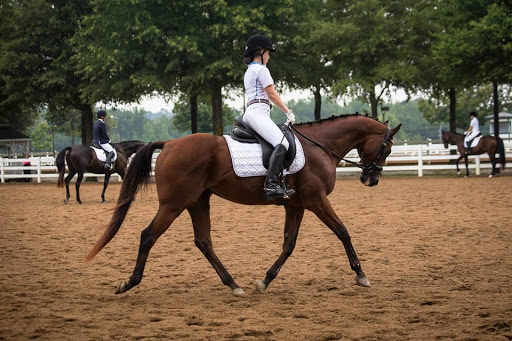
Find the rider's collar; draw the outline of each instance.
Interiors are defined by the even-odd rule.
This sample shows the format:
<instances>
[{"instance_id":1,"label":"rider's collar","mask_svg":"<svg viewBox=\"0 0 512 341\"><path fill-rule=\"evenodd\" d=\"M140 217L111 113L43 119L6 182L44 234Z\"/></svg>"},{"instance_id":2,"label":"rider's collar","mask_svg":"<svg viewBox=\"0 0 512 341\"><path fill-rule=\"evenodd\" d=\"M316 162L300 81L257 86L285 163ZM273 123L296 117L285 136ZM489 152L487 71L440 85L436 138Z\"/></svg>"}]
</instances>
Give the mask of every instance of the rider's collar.
<instances>
[{"instance_id":1,"label":"rider's collar","mask_svg":"<svg viewBox=\"0 0 512 341\"><path fill-rule=\"evenodd\" d=\"M264 65L258 62L254 61L250 63L248 64L250 65L257 64L262 65Z\"/></svg>"}]
</instances>

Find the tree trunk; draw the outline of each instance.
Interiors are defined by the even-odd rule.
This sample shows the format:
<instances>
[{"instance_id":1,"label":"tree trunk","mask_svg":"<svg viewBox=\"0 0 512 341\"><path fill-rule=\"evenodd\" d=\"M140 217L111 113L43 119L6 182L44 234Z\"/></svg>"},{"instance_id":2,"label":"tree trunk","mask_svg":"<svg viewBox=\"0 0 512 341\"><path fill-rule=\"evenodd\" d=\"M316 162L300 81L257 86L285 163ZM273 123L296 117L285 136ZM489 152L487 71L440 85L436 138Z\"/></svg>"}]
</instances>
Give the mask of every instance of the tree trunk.
<instances>
[{"instance_id":1,"label":"tree trunk","mask_svg":"<svg viewBox=\"0 0 512 341\"><path fill-rule=\"evenodd\" d=\"M82 144L89 145L91 142L93 138L93 120L92 109L90 106L86 106L81 109L81 126Z\"/></svg>"},{"instance_id":2,"label":"tree trunk","mask_svg":"<svg viewBox=\"0 0 512 341\"><path fill-rule=\"evenodd\" d=\"M498 89L498 85L497 81L493 81L493 107L494 127L494 136L497 137L499 136L499 100Z\"/></svg>"},{"instance_id":3,"label":"tree trunk","mask_svg":"<svg viewBox=\"0 0 512 341\"><path fill-rule=\"evenodd\" d=\"M449 119L450 131L452 132L456 132L456 92L454 88L450 88L448 91L449 99L450 103L449 104ZM450 150L450 154L452 155L456 155L457 151L455 150Z\"/></svg>"},{"instance_id":4,"label":"tree trunk","mask_svg":"<svg viewBox=\"0 0 512 341\"><path fill-rule=\"evenodd\" d=\"M222 86L215 84L212 89L212 94L211 92L212 100L212 104L213 134L220 136L222 136L223 132L222 108Z\"/></svg>"},{"instance_id":5,"label":"tree trunk","mask_svg":"<svg viewBox=\"0 0 512 341\"><path fill-rule=\"evenodd\" d=\"M454 88L450 88L448 91L449 99L450 103L449 104L449 119L450 131L452 132L456 132L456 92Z\"/></svg>"},{"instance_id":6,"label":"tree trunk","mask_svg":"<svg viewBox=\"0 0 512 341\"><path fill-rule=\"evenodd\" d=\"M315 103L314 114L314 120L316 121L320 120L321 116L321 113L322 99L320 91L320 87L315 87L314 92Z\"/></svg>"},{"instance_id":7,"label":"tree trunk","mask_svg":"<svg viewBox=\"0 0 512 341\"><path fill-rule=\"evenodd\" d=\"M190 104L191 124L191 130L192 134L197 133L198 131L198 96L196 95L191 95L190 98Z\"/></svg>"},{"instance_id":8,"label":"tree trunk","mask_svg":"<svg viewBox=\"0 0 512 341\"><path fill-rule=\"evenodd\" d=\"M378 105L376 97L375 92L376 91L372 90L369 95L370 95L370 101L371 113L371 117L374 119L378 119L378 109L377 105Z\"/></svg>"}]
</instances>

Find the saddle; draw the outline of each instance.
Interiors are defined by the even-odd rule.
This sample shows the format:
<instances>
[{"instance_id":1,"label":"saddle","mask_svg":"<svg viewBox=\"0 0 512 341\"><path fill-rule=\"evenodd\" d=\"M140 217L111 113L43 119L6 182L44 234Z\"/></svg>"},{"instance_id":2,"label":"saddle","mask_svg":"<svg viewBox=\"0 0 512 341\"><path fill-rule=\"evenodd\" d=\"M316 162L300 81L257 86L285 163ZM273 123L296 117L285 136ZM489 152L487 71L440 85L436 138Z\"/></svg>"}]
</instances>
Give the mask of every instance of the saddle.
<instances>
[{"instance_id":1,"label":"saddle","mask_svg":"<svg viewBox=\"0 0 512 341\"><path fill-rule=\"evenodd\" d=\"M263 166L268 170L270 156L274 149L275 148L252 129L246 125L241 117L237 116L235 119L235 123L230 135L236 141L243 143L260 143L262 150L262 156ZM292 131L283 123L276 124L283 133L289 143L289 147L285 158L283 167L288 170L296 155L296 150L295 137Z\"/></svg>"}]
</instances>

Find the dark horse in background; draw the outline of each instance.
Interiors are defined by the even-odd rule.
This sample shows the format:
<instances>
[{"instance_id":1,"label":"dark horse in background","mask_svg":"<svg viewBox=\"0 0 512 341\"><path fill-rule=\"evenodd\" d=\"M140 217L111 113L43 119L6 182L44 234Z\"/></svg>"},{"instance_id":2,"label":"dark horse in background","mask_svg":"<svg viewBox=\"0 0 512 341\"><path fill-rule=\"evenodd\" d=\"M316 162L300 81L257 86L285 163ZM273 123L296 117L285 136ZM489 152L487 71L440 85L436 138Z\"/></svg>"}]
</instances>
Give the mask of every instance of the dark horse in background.
<instances>
[{"instance_id":1,"label":"dark horse in background","mask_svg":"<svg viewBox=\"0 0 512 341\"><path fill-rule=\"evenodd\" d=\"M496 159L495 155L498 151L502 171L505 167L505 161L506 163L504 144L502 138L486 135L482 137L476 147L471 148L471 155L478 155L487 153L492 164L492 170L489 177L493 177L500 170L496 168ZM460 176L459 161L464 158L465 160L466 176L469 176L468 161L468 154L466 153L466 149L464 145L464 139L465 135L459 133L442 130L442 140L445 148L448 148L449 144L456 145L460 155L456 162L457 172Z\"/></svg>"},{"instance_id":2,"label":"dark horse in background","mask_svg":"<svg viewBox=\"0 0 512 341\"><path fill-rule=\"evenodd\" d=\"M384 161L391 152L392 139L402 125L390 129L387 125L367 117L358 115L348 115L292 126L304 150L306 162L303 169L286 177L289 184L297 193L284 203L277 200L265 201L264 189L265 176L240 178L235 174L225 138L208 134L195 134L174 140L149 143L139 151L133 159L124 180L113 216L105 231L88 254L86 260L91 260L118 232L139 189L150 182L152 154L157 149L162 149L156 161L155 178L159 204L159 209L149 226L142 232L136 265L131 278L119 284L116 293L123 293L140 283L149 252L157 240L183 211L187 210L191 217L195 243L216 271L223 283L230 287L234 296L245 296L244 291L235 282L214 251L211 238L210 198L213 194L236 203L251 205L283 204L285 212L284 241L282 253L267 272L264 280L256 283L256 291L263 293L292 253L294 249L305 209L312 211L343 243L351 267L356 274L356 284L363 286L371 286L362 269L346 228L335 212L327 197L334 189L336 182L336 167L344 156L352 149L357 149L361 162L356 164L361 168L360 181L367 186L377 186ZM353 200L353 194L348 194L346 200ZM232 217L237 221L244 217Z\"/></svg>"},{"instance_id":3,"label":"dark horse in background","mask_svg":"<svg viewBox=\"0 0 512 341\"><path fill-rule=\"evenodd\" d=\"M65 202L67 203L70 197L69 184L74 175L78 173L78 177L75 184L76 190L76 199L82 205L79 189L85 172L100 174L105 174L104 181L104 187L101 196L103 202L105 202L105 192L107 188L111 174L118 173L123 179L126 172L128 158L146 144L140 141L127 141L118 143L111 143L117 152L117 158L111 169L104 169L104 161L99 161L94 151L90 146L82 145L76 145L71 147L67 147L60 151L56 159L56 164L59 174L57 186L62 187L65 182L66 192L66 197ZM65 167L65 159L68 165L69 173L64 181Z\"/></svg>"}]
</instances>

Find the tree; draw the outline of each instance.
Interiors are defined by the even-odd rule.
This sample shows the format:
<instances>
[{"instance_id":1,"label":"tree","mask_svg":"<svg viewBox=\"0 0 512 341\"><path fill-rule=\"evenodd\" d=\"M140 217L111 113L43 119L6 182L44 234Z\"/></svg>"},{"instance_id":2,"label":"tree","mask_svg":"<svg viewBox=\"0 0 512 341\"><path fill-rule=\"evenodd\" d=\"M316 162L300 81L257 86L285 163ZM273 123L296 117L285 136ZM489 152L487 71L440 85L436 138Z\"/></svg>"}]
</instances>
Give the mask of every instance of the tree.
<instances>
[{"instance_id":1,"label":"tree","mask_svg":"<svg viewBox=\"0 0 512 341\"><path fill-rule=\"evenodd\" d=\"M31 136L32 140L32 145L35 150L43 151L47 151L52 150L53 146L52 136L52 132L50 127L47 123L43 121L36 126L32 132Z\"/></svg>"},{"instance_id":2,"label":"tree","mask_svg":"<svg viewBox=\"0 0 512 341\"><path fill-rule=\"evenodd\" d=\"M363 98L370 104L372 118L377 118L378 105L386 95L390 94L391 87L400 85L413 69L401 50L406 49L407 35L411 34L406 23L413 2L406 0L392 2L373 0L363 2L355 0L326 1L328 15L325 19L329 25L325 36L330 37L329 46L333 52L331 58L337 69L338 80L333 88L333 93L339 96L346 94Z\"/></svg>"},{"instance_id":3,"label":"tree","mask_svg":"<svg viewBox=\"0 0 512 341\"><path fill-rule=\"evenodd\" d=\"M0 59L0 72L4 84L2 92L2 104L11 103L22 111L26 108L41 107L46 107L52 110L56 109L73 108L80 110L81 114L81 131L83 143L89 143L92 139L92 103L88 97L83 95L81 90L85 85L90 83L90 79L86 79L76 74L76 65L73 60L74 52L70 41L81 24L83 17L92 10L90 2L81 0L66 1L48 0L35 0L33 1L6 1L1 10L9 11L8 23L10 32L5 36L5 40L2 44L2 53Z\"/></svg>"},{"instance_id":4,"label":"tree","mask_svg":"<svg viewBox=\"0 0 512 341\"><path fill-rule=\"evenodd\" d=\"M175 104L173 111L174 115L172 120L177 130L183 133L190 131L189 117L188 114L190 111L190 104L183 98ZM213 123L211 119L211 109L208 105L207 97L199 97L198 110L198 128L197 132L210 133L213 131ZM226 122L223 128L223 133L229 132L226 128L231 126L234 121L234 117L240 115L240 112L235 109L231 108L224 104L222 111L223 115L223 122Z\"/></svg>"},{"instance_id":5,"label":"tree","mask_svg":"<svg viewBox=\"0 0 512 341\"><path fill-rule=\"evenodd\" d=\"M445 45L445 50L459 57L460 61L465 68L475 70L474 85L486 81L493 84L494 129L495 135L499 136L499 103L498 88L499 84L512 82L512 6L511 2L493 1L488 0L482 3L477 15L464 27L458 28L451 37L452 45Z\"/></svg>"},{"instance_id":6,"label":"tree","mask_svg":"<svg viewBox=\"0 0 512 341\"><path fill-rule=\"evenodd\" d=\"M192 127L195 127L195 113L199 96L206 95L211 100L213 133L221 135L224 125L222 111L222 89L226 87L240 87L244 71L242 57L246 39L254 33L267 33L279 37L286 27L294 24L295 4L302 1L285 0L250 3L241 0L227 2L223 0L198 1L146 2L136 1L128 2L97 0L95 12L86 18L85 27L75 42L80 53L78 58L82 73L94 81L83 90L96 100L109 101L128 101L154 91L166 93L184 93L189 97Z\"/></svg>"}]
</instances>

